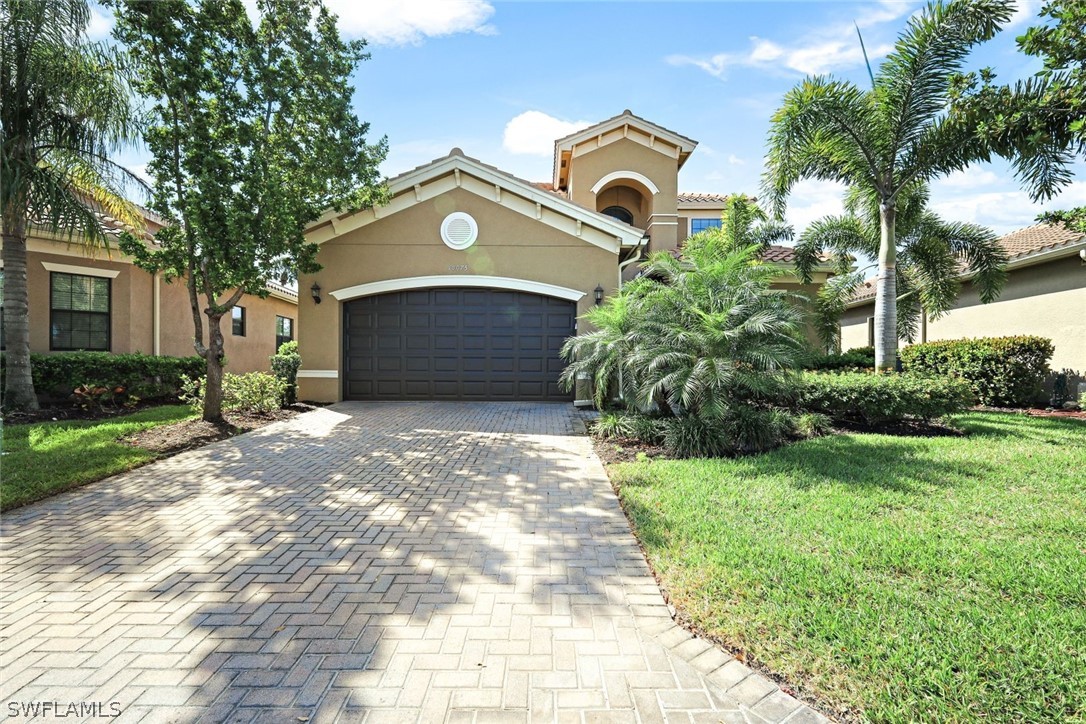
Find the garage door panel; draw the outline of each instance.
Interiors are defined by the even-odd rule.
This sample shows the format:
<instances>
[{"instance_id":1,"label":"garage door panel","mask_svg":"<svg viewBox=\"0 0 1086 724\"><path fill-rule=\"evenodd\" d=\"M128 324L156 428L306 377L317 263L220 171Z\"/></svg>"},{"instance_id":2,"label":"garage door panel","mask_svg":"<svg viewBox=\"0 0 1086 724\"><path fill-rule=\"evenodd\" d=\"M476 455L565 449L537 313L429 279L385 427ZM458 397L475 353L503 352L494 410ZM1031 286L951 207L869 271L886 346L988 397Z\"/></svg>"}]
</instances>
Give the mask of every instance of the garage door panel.
<instances>
[{"instance_id":1,"label":"garage door panel","mask_svg":"<svg viewBox=\"0 0 1086 724\"><path fill-rule=\"evenodd\" d=\"M572 302L523 292L469 288L444 288L390 293L354 300L344 305L344 394L347 399L570 400L572 396L559 388L558 379L564 365L559 354L563 342L574 331L575 306Z\"/></svg>"}]
</instances>

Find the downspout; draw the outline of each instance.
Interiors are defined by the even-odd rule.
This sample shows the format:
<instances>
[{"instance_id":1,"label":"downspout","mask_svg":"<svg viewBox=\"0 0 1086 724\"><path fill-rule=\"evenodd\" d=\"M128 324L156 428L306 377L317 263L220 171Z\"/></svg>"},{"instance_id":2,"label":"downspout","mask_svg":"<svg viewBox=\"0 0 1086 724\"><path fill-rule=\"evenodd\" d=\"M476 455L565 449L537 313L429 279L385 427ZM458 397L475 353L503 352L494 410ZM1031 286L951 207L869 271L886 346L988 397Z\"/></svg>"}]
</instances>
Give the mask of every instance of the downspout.
<instances>
[{"instance_id":1,"label":"downspout","mask_svg":"<svg viewBox=\"0 0 1086 724\"><path fill-rule=\"evenodd\" d=\"M639 241L630 258L619 264L618 283L618 288L620 291L623 287L623 273L626 268L632 264L640 260L642 250L646 246L650 239L649 235L644 235Z\"/></svg>"},{"instance_id":2,"label":"downspout","mask_svg":"<svg viewBox=\"0 0 1086 724\"><path fill-rule=\"evenodd\" d=\"M161 341L160 337L161 323L160 319L161 305L161 297L160 276L157 272L152 274L153 284L152 317L153 335L153 353L156 357L161 355Z\"/></svg>"},{"instance_id":3,"label":"downspout","mask_svg":"<svg viewBox=\"0 0 1086 724\"><path fill-rule=\"evenodd\" d=\"M626 268L640 259L643 248L648 244L650 238L647 234L642 236L629 259L619 264L618 277L618 288L620 292L623 287L623 273ZM620 365L619 372L619 400L624 399L623 394L624 387L623 382L623 371Z\"/></svg>"}]
</instances>

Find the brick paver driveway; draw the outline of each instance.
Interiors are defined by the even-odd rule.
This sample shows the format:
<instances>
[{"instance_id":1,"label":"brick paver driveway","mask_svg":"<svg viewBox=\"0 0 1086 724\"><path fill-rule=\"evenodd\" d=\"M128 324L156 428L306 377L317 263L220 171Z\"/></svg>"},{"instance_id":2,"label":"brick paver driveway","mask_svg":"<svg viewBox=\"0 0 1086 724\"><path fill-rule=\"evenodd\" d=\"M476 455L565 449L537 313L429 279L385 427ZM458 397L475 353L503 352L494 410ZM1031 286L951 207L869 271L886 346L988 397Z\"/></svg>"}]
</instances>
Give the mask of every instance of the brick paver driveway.
<instances>
[{"instance_id":1,"label":"brick paver driveway","mask_svg":"<svg viewBox=\"0 0 1086 724\"><path fill-rule=\"evenodd\" d=\"M814 721L822 718L718 650L675 627L574 410L565 404L342 404L140 469L4 516L2 566L3 716L38 702L121 708L120 721L422 721Z\"/></svg>"}]
</instances>

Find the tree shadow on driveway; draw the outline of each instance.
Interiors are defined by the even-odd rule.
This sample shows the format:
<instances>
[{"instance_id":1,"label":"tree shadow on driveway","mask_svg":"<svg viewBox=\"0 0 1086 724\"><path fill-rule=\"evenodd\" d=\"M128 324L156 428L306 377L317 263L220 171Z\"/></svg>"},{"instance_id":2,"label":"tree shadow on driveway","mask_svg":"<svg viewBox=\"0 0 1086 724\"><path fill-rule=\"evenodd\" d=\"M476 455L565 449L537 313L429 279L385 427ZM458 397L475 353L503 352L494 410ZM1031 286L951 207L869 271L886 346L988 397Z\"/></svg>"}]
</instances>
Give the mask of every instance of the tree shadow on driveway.
<instances>
[{"instance_id":1,"label":"tree shadow on driveway","mask_svg":"<svg viewBox=\"0 0 1086 724\"><path fill-rule=\"evenodd\" d=\"M629 634L636 616L665 619L668 614L599 465L590 458L581 420L566 404L341 404L133 471L5 515L0 570L4 701L120 702L123 721L162 717L172 721L328 720L382 711L442 721L451 709L502 709L515 714L555 710L558 688L582 693L584 709L630 699L629 687L607 671L648 666L643 642Z\"/></svg>"}]
</instances>

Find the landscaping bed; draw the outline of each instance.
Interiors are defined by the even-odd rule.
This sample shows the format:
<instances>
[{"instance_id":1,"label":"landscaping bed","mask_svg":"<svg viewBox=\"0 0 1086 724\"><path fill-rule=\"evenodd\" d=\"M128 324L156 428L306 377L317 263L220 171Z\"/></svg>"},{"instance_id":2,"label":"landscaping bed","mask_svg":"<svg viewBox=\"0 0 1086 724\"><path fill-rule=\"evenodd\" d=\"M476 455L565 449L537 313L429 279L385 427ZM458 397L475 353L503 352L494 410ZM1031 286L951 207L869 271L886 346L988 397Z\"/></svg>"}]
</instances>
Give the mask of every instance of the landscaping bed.
<instances>
[{"instance_id":1,"label":"landscaping bed","mask_svg":"<svg viewBox=\"0 0 1086 724\"><path fill-rule=\"evenodd\" d=\"M842 719L862 721L1066 721L1086 718L1086 547L1086 426L1076 420L972 411L954 419L965 435L910 437L869 434L835 434L803 441L760 455L728 459L667 460L634 453L632 462L612 462L607 467L631 524L679 619Z\"/></svg>"},{"instance_id":2,"label":"landscaping bed","mask_svg":"<svg viewBox=\"0 0 1086 724\"><path fill-rule=\"evenodd\" d=\"M144 429L121 438L123 443L165 455L174 454L255 430L277 421L289 419L299 414L313 410L315 406L302 403L297 403L287 408L258 414L237 411L225 413L226 422L220 424L212 423L196 418L181 421L166 425Z\"/></svg>"}]
</instances>

